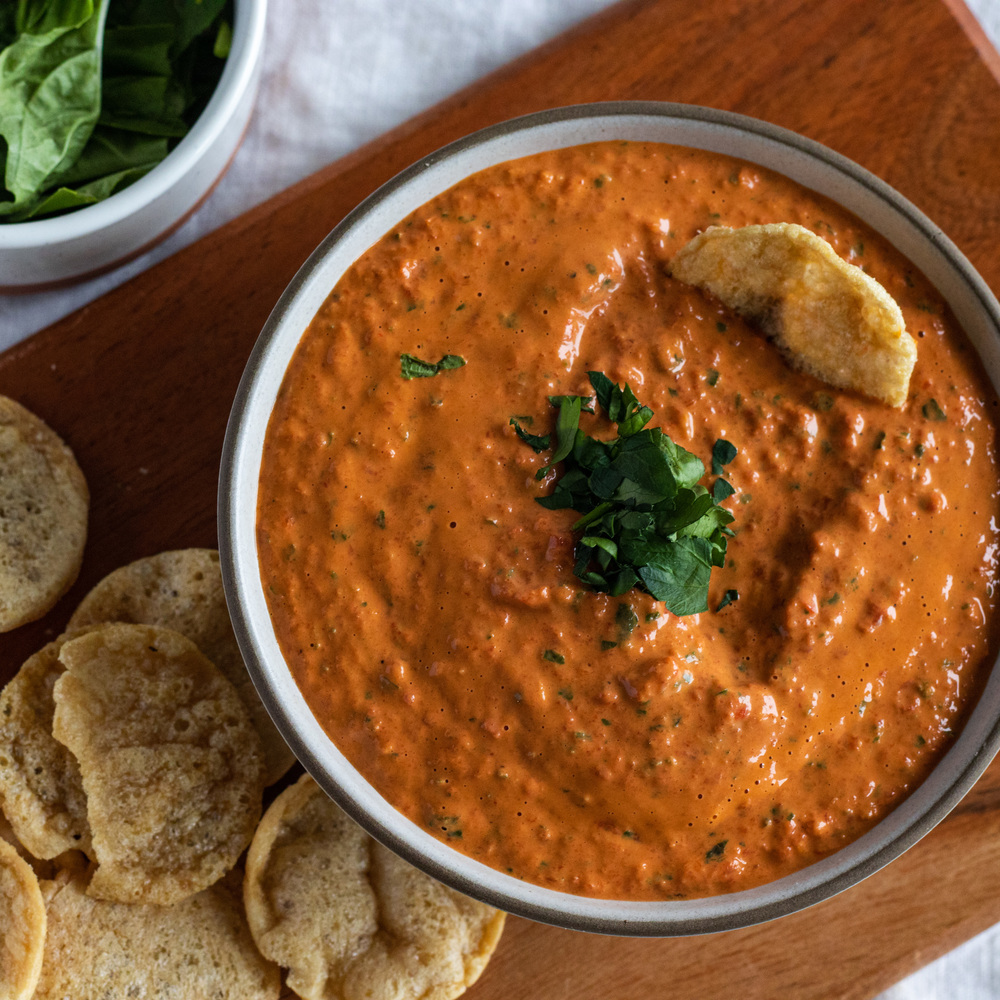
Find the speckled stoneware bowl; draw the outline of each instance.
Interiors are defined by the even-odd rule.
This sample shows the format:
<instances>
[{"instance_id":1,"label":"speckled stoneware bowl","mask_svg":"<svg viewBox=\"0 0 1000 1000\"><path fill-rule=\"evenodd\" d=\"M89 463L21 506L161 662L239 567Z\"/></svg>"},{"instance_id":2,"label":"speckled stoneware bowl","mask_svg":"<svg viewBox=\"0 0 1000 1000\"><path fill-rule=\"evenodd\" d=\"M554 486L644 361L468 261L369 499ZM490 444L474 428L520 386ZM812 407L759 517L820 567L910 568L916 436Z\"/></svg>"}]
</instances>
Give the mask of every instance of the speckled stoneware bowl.
<instances>
[{"instance_id":1,"label":"speckled stoneware bowl","mask_svg":"<svg viewBox=\"0 0 1000 1000\"><path fill-rule=\"evenodd\" d=\"M256 94L264 42L267 0L234 0L233 39L222 75L206 107L191 128L166 158L133 184L101 202L51 218L0 225L0 292L34 291L70 283L109 270L150 248L175 230L201 203L227 168L245 133Z\"/></svg>"},{"instance_id":2,"label":"speckled stoneware bowl","mask_svg":"<svg viewBox=\"0 0 1000 1000\"><path fill-rule=\"evenodd\" d=\"M219 528L225 586L240 645L265 704L294 751L322 787L370 833L417 866L455 888L516 914L571 928L620 935L679 935L727 930L774 918L807 907L864 879L905 851L946 816L978 778L1000 746L1000 671L994 669L979 702L956 743L921 787L865 836L825 860L759 888L691 901L643 902L592 899L543 888L500 873L453 850L398 813L357 772L320 728L290 675L273 633L258 570L255 527L258 476L267 422L285 369L302 333L346 268L404 216L468 175L502 161L560 147L611 139L656 141L706 149L747 160L779 172L845 206L888 239L936 285L973 341L995 385L1000 385L1000 306L981 278L938 228L885 183L841 156L809 140L766 123L714 110L659 103L615 103L558 109L500 124L458 141L411 166L360 205L316 249L281 297L256 344L236 397L222 459L219 502Z\"/></svg>"}]
</instances>

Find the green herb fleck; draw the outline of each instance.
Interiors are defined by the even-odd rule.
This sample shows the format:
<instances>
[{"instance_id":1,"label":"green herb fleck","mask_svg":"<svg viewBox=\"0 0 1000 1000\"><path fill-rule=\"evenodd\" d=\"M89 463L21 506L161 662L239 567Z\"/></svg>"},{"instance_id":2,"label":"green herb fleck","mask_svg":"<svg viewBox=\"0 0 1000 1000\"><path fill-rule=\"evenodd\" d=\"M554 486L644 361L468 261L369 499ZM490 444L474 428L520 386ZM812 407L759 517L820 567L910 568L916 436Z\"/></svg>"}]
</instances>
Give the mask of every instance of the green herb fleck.
<instances>
[{"instance_id":1,"label":"green herb fleck","mask_svg":"<svg viewBox=\"0 0 1000 1000\"><path fill-rule=\"evenodd\" d=\"M926 419L940 422L946 420L945 413L935 399L931 398L922 407L922 411L923 415Z\"/></svg>"},{"instance_id":2,"label":"green herb fleck","mask_svg":"<svg viewBox=\"0 0 1000 1000\"><path fill-rule=\"evenodd\" d=\"M728 605L739 599L739 592L735 589L729 589L724 594L716 610L720 611Z\"/></svg>"},{"instance_id":3,"label":"green herb fleck","mask_svg":"<svg viewBox=\"0 0 1000 1000\"><path fill-rule=\"evenodd\" d=\"M705 853L705 862L715 862L721 859L725 850L728 840L723 840L718 842L710 849Z\"/></svg>"},{"instance_id":4,"label":"green herb fleck","mask_svg":"<svg viewBox=\"0 0 1000 1000\"><path fill-rule=\"evenodd\" d=\"M627 603L620 603L616 613L616 624L618 628L619 642L629 637L639 623L638 617L635 613L631 605Z\"/></svg>"},{"instance_id":5,"label":"green herb fleck","mask_svg":"<svg viewBox=\"0 0 1000 1000\"><path fill-rule=\"evenodd\" d=\"M561 654L551 649L547 649L542 653L542 658L547 661L559 664L565 664L565 657Z\"/></svg>"},{"instance_id":6,"label":"green herb fleck","mask_svg":"<svg viewBox=\"0 0 1000 1000\"><path fill-rule=\"evenodd\" d=\"M406 353L400 355L401 365L401 375L403 379L408 380L419 378L433 377L443 371L452 370L465 366L466 362L462 357L455 355L445 355L436 363L428 362Z\"/></svg>"},{"instance_id":7,"label":"green herb fleck","mask_svg":"<svg viewBox=\"0 0 1000 1000\"><path fill-rule=\"evenodd\" d=\"M384 509L379 511L375 518L375 523L380 529L384 529L386 525L386 518Z\"/></svg>"}]
</instances>

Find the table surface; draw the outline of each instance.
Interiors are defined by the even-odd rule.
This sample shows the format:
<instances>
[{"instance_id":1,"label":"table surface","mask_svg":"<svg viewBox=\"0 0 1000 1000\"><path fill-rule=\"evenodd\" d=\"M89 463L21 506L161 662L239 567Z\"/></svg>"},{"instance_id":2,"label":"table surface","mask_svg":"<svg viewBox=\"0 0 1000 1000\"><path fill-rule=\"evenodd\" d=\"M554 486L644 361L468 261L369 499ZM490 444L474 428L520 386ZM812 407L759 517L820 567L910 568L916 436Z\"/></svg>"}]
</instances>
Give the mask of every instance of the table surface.
<instances>
[{"instance_id":1,"label":"table surface","mask_svg":"<svg viewBox=\"0 0 1000 1000\"><path fill-rule=\"evenodd\" d=\"M389 0L344 0L334 24L322 0L274 0L262 90L246 141L229 173L205 207L166 244L113 274L55 294L0 297L0 347L6 347L120 284L301 177L351 152L454 90L607 5L606 0L469 1L458 10L447 0L400 7ZM782 87L820 91L828 81L804 71L840 59L867 60L862 77L884 85L906 60L889 59L867 32L846 22L865 7L862 3L809 2L801 27L812 26L796 53L804 70L767 83L782 54L760 29L764 5L751 2L721 36L730 47L744 39L758 54L753 66L740 66L743 82L718 78L670 50L672 32L712 30L711 14L730 4L705 3L701 21L691 10L645 22L670 4L633 3L624 8L636 24L656 27L664 39L658 51L690 70L676 97L755 113L827 142L878 172L940 220L997 291L1000 271L992 256L1000 208L996 198L997 128L976 131L975 101L1000 62L984 37L978 39L980 60L968 45L968 67L942 91L935 89L935 72L947 69L923 36L906 32L954 29L936 0L891 3L899 19L891 28L923 61L904 67L939 104L933 110L941 135L960 142L967 162L949 155L930 162L948 170L916 169L913 160L929 151L893 125L893 102L871 103L873 91L819 100L791 115ZM545 960L554 949L571 955L579 936L513 920L494 963L474 996L509 995L521 968L552 968L523 995L631 996L619 970L648 961L653 943L676 977L696 982L710 952L732 970L731 989L751 996L762 975L777 975L795 995L866 996L986 926L990 900L976 901L971 923L959 906L947 915L947 932L926 943L866 957L869 940L880 937L877 922L857 938L858 949L829 963L827 976L795 989L795 949L764 959L773 931L763 928L715 938L715 952L704 941L656 943L587 938L587 951L600 958L575 970ZM89 329L104 307L103 300L0 358L0 390L37 404L40 413L61 412L71 423L56 425L93 460L85 465L108 501L91 534L109 541L109 564L152 539L139 520L151 510L158 510L156 538L183 544L213 544L215 526L189 510L159 511L156 494L177 489L176 471L148 462L137 472L100 459L109 442L91 439L86 410L55 399L67 383L62 373L44 374L47 367L86 353L95 343ZM855 912L903 886L908 898L918 889L932 907L941 887L924 883L935 859L967 841L965 871L996 864L996 822L986 843L982 816L994 806L995 784L974 793L944 827L891 867L892 885L874 880L810 913L795 932L817 945L829 920L860 919ZM506 118L505 110L475 104L476 89L448 104L446 114L431 112L384 144L377 159L361 148L318 183L309 182L284 197L285 220L292 201L321 197L332 221L370 187L423 151L412 137L451 138L435 130L434 121L446 120L449 128L485 123L464 109ZM1000 997L1000 937L995 931L887 991L885 997ZM515 110L533 105L516 87L550 85L527 64L488 85ZM117 345L108 358L116 378L130 377L144 356ZM185 488L211 490L215 470L210 460L185 470ZM168 454L173 427L148 427L141 446L153 456L161 444ZM1000 32L1000 2L981 0L975 5L983 25ZM576 80L557 94L599 98L601 81ZM287 234L237 224L230 232L286 241L277 249L288 257ZM952 192L977 195L985 210L975 221ZM155 271L134 288L152 301L162 291ZM574 68L552 56L533 63L545 74ZM881 966L860 991L854 969L867 962ZM108 315L128 323L127 292L121 292ZM828 38L849 39L850 46L819 55ZM948 227L940 212L954 212L966 220L956 231ZM606 96L674 97L637 86L637 91ZM341 203L329 195L331 178L346 182ZM993 875L980 881L980 895L997 896ZM111 407L108 416L123 421L131 416L125 404ZM90 578L110 567L88 554ZM660 71L638 69L632 75L648 83ZM592 975L598 965L617 977L604 982ZM135 308L130 315L148 323L151 309ZM916 914L914 930L939 922ZM598 56L601 33L586 36ZM214 390L211 378L192 389ZM255 304L265 315L273 298Z\"/></svg>"}]
</instances>

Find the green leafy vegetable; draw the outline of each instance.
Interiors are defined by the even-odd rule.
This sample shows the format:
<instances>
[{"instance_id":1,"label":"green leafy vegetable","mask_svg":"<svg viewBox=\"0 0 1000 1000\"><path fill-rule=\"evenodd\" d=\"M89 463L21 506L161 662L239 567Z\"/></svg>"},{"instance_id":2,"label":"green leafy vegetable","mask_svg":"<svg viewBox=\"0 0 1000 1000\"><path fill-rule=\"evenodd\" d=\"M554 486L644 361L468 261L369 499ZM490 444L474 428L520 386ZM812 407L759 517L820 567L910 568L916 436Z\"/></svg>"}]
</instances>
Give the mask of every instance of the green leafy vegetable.
<instances>
[{"instance_id":1,"label":"green leafy vegetable","mask_svg":"<svg viewBox=\"0 0 1000 1000\"><path fill-rule=\"evenodd\" d=\"M938 421L942 421L946 420L946 416L942 408L934 398L930 398L922 407L922 412L924 417L929 420Z\"/></svg>"},{"instance_id":2,"label":"green leafy vegetable","mask_svg":"<svg viewBox=\"0 0 1000 1000\"><path fill-rule=\"evenodd\" d=\"M618 596L635 587L645 590L679 616L707 611L707 591L712 566L723 566L733 515L717 503L734 492L730 485L719 479L712 494L698 483L706 471L701 460L676 444L658 428L646 428L653 415L651 408L641 405L628 385L620 388L600 372L588 372L599 405L617 427L617 437L607 442L588 436L578 425L585 400L577 396L559 396L555 451L537 476L542 479L560 461L565 464L551 494L535 500L547 509L573 509L583 515L572 528L582 533L575 547L575 575L595 589ZM713 471L732 461L737 452L729 441L718 441L713 451ZM551 439L528 434L512 419L517 434L538 452L549 446Z\"/></svg>"},{"instance_id":3,"label":"green leafy vegetable","mask_svg":"<svg viewBox=\"0 0 1000 1000\"><path fill-rule=\"evenodd\" d=\"M712 453L712 472L716 475L721 475L723 471L723 467L731 462L737 456L737 449L727 440L721 439L716 441Z\"/></svg>"},{"instance_id":4,"label":"green leafy vegetable","mask_svg":"<svg viewBox=\"0 0 1000 1000\"><path fill-rule=\"evenodd\" d=\"M514 428L519 437L528 444L539 454L550 446L551 435L547 435L541 436L532 434L524 430L520 425L518 417L511 417L509 422ZM523 417L519 419L531 419Z\"/></svg>"},{"instance_id":5,"label":"green leafy vegetable","mask_svg":"<svg viewBox=\"0 0 1000 1000\"><path fill-rule=\"evenodd\" d=\"M739 599L739 592L735 589L729 589L724 594L717 608L717 611L721 611L725 607L730 604Z\"/></svg>"},{"instance_id":6,"label":"green leafy vegetable","mask_svg":"<svg viewBox=\"0 0 1000 1000\"><path fill-rule=\"evenodd\" d=\"M705 857L705 862L714 862L720 860L723 855L728 842L728 840L718 841L711 849L706 852Z\"/></svg>"},{"instance_id":7,"label":"green leafy vegetable","mask_svg":"<svg viewBox=\"0 0 1000 1000\"><path fill-rule=\"evenodd\" d=\"M54 187L58 176L75 162L88 140L100 113L101 26L106 13L108 0L95 7L92 0L54 4L37 1L19 4L15 24L16 38L0 52L0 134L6 142L3 157L5 196L0 203L0 217L15 221L29 214L39 201L43 191Z\"/></svg>"},{"instance_id":8,"label":"green leafy vegetable","mask_svg":"<svg viewBox=\"0 0 1000 1000\"><path fill-rule=\"evenodd\" d=\"M78 208L106 198L137 180L162 160L196 120L216 86L225 61L232 0L21 0L0 5L0 189L0 222L17 222Z\"/></svg>"},{"instance_id":9,"label":"green leafy vegetable","mask_svg":"<svg viewBox=\"0 0 1000 1000\"><path fill-rule=\"evenodd\" d=\"M425 361L406 353L400 355L401 365L401 377L407 380L437 376L441 371L452 370L465 366L466 362L462 357L455 355L445 355L436 363Z\"/></svg>"}]
</instances>

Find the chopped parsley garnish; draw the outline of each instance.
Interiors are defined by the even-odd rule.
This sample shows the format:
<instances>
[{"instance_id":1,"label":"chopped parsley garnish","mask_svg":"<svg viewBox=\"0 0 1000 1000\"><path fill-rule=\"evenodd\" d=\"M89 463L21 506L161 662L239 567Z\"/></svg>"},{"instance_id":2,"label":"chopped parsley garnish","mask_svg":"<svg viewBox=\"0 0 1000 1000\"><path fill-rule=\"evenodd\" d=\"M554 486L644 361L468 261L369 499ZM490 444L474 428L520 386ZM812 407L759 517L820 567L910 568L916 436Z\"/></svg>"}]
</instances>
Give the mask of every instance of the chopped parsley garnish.
<instances>
[{"instance_id":1,"label":"chopped parsley garnish","mask_svg":"<svg viewBox=\"0 0 1000 1000\"><path fill-rule=\"evenodd\" d=\"M717 503L734 492L727 482L712 493L698 483L706 471L700 459L676 444L659 428L646 428L653 415L651 408L641 405L627 383L622 389L600 372L588 372L598 403L617 428L617 437L606 442L589 436L578 427L584 399L577 396L552 397L558 409L554 452L536 477L541 480L559 461L565 464L551 495L535 499L547 509L572 509L584 515L573 526L573 531L582 533L576 544L574 574L593 588L618 596L635 587L644 589L678 616L707 611L709 577L713 566L723 566L733 515ZM716 476L738 453L730 441L719 440L713 448L712 465ZM512 418L517 433L533 447L547 439L526 434Z\"/></svg>"},{"instance_id":2,"label":"chopped parsley garnish","mask_svg":"<svg viewBox=\"0 0 1000 1000\"><path fill-rule=\"evenodd\" d=\"M922 407L922 414L926 419L936 421L942 421L946 420L946 416L942 408L934 398L930 398Z\"/></svg>"},{"instance_id":3,"label":"chopped parsley garnish","mask_svg":"<svg viewBox=\"0 0 1000 1000\"><path fill-rule=\"evenodd\" d=\"M541 436L532 434L524 430L520 425L519 420L523 420L527 422L532 418L519 417L510 417L509 424L514 427L515 431L519 437L535 450L536 453L540 453L545 450L550 446L550 435Z\"/></svg>"},{"instance_id":4,"label":"chopped parsley garnish","mask_svg":"<svg viewBox=\"0 0 1000 1000\"><path fill-rule=\"evenodd\" d=\"M723 439L718 439L713 447L712 456L712 472L716 475L721 475L723 471L723 467L731 462L737 456L737 450L731 442Z\"/></svg>"},{"instance_id":5,"label":"chopped parsley garnish","mask_svg":"<svg viewBox=\"0 0 1000 1000\"><path fill-rule=\"evenodd\" d=\"M546 649L542 655L542 659L559 664L565 664L565 657L561 654L551 649Z\"/></svg>"},{"instance_id":6,"label":"chopped parsley garnish","mask_svg":"<svg viewBox=\"0 0 1000 1000\"><path fill-rule=\"evenodd\" d=\"M739 592L735 589L729 589L724 594L716 610L720 611L728 605L739 599Z\"/></svg>"},{"instance_id":7,"label":"chopped parsley garnish","mask_svg":"<svg viewBox=\"0 0 1000 1000\"><path fill-rule=\"evenodd\" d=\"M436 363L425 361L406 353L400 355L401 367L401 377L407 380L437 376L440 372L460 368L466 364L465 358L455 355L445 355Z\"/></svg>"},{"instance_id":8,"label":"chopped parsley garnish","mask_svg":"<svg viewBox=\"0 0 1000 1000\"><path fill-rule=\"evenodd\" d=\"M723 855L728 842L727 840L723 840L716 843L711 849L706 852L705 857L705 862L714 862L720 860Z\"/></svg>"},{"instance_id":9,"label":"chopped parsley garnish","mask_svg":"<svg viewBox=\"0 0 1000 1000\"><path fill-rule=\"evenodd\" d=\"M638 617L629 603L623 603L618 606L615 619L618 630L619 641L623 641L629 637L639 623Z\"/></svg>"}]
</instances>

